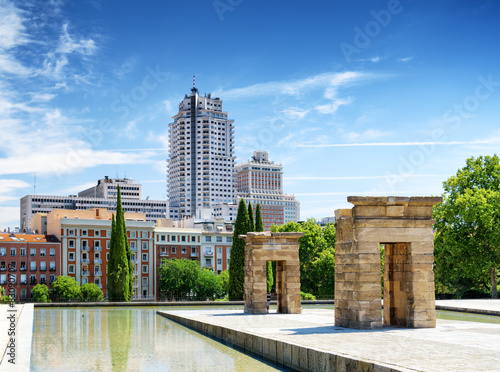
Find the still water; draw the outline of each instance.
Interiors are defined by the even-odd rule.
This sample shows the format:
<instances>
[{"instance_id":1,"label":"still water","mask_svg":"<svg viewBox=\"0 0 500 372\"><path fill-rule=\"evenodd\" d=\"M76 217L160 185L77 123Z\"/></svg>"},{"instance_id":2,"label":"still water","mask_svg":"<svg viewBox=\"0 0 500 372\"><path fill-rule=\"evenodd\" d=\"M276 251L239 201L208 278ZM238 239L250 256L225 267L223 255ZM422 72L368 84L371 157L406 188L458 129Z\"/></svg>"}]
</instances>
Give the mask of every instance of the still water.
<instances>
[{"instance_id":1,"label":"still water","mask_svg":"<svg viewBox=\"0 0 500 372\"><path fill-rule=\"evenodd\" d=\"M272 371L281 370L179 325L156 314L157 307L116 307L82 308L35 308L31 363L31 371ZM159 308L165 310L176 308Z\"/></svg>"}]
</instances>

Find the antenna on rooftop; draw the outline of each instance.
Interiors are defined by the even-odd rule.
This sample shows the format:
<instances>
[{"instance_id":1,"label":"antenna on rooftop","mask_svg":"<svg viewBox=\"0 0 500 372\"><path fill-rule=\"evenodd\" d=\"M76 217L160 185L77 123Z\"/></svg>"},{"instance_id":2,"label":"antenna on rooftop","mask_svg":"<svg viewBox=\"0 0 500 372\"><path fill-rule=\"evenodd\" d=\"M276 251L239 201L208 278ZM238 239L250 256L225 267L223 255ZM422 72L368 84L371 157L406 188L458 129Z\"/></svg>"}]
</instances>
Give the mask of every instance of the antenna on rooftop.
<instances>
[{"instance_id":1,"label":"antenna on rooftop","mask_svg":"<svg viewBox=\"0 0 500 372\"><path fill-rule=\"evenodd\" d=\"M190 90L193 92L197 92L197 89L195 85L195 75L193 75L193 88Z\"/></svg>"},{"instance_id":2,"label":"antenna on rooftop","mask_svg":"<svg viewBox=\"0 0 500 372\"><path fill-rule=\"evenodd\" d=\"M34 195L36 195L36 172L34 175Z\"/></svg>"}]
</instances>

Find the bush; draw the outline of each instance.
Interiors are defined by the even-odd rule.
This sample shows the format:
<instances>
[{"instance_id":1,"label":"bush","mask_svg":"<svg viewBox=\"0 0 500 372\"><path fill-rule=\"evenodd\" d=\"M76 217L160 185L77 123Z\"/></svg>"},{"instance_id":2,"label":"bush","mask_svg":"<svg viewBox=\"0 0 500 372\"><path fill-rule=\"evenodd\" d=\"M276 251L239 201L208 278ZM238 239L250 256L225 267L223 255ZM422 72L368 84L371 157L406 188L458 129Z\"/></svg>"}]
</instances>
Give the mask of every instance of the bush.
<instances>
[{"instance_id":1,"label":"bush","mask_svg":"<svg viewBox=\"0 0 500 372\"><path fill-rule=\"evenodd\" d=\"M80 298L80 286L73 277L63 276L59 276L52 285L60 301L66 301L75 300Z\"/></svg>"},{"instance_id":2,"label":"bush","mask_svg":"<svg viewBox=\"0 0 500 372\"><path fill-rule=\"evenodd\" d=\"M94 283L86 283L81 286L80 291L80 299L83 301L95 302L102 301L103 299L103 293L101 289Z\"/></svg>"},{"instance_id":3,"label":"bush","mask_svg":"<svg viewBox=\"0 0 500 372\"><path fill-rule=\"evenodd\" d=\"M314 295L313 295L309 293L306 293L301 291L300 293L301 297L301 300L314 300L315 302L316 298Z\"/></svg>"},{"instance_id":4,"label":"bush","mask_svg":"<svg viewBox=\"0 0 500 372\"><path fill-rule=\"evenodd\" d=\"M33 295L33 299L35 302L39 302L44 303L51 302L49 298L49 291L48 287L44 284L37 284L32 290Z\"/></svg>"}]
</instances>

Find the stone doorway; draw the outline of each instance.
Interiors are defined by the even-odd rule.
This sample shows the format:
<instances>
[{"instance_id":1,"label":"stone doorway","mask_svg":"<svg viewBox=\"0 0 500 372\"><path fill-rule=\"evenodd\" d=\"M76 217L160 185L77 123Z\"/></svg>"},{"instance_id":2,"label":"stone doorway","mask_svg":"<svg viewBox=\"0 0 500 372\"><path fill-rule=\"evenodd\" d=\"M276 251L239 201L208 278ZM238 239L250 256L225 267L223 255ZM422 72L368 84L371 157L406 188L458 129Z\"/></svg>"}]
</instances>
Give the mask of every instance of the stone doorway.
<instances>
[{"instance_id":1,"label":"stone doorway","mask_svg":"<svg viewBox=\"0 0 500 372\"><path fill-rule=\"evenodd\" d=\"M440 197L354 197L348 197L348 201L354 204L354 208L335 211L337 235L335 265L335 322L337 326L360 329L373 329L388 325L411 327L435 327L435 305L434 292L433 255L432 206L442 201ZM384 314L382 318L380 243L385 245L384 262Z\"/></svg>"},{"instance_id":2,"label":"stone doorway","mask_svg":"<svg viewBox=\"0 0 500 372\"><path fill-rule=\"evenodd\" d=\"M300 281L299 248L298 239L305 234L301 233L250 232L239 237L246 240L245 253L244 312L252 314L262 314L267 313L267 296L266 265L267 261L276 261L276 269L277 313L301 314Z\"/></svg>"}]
</instances>

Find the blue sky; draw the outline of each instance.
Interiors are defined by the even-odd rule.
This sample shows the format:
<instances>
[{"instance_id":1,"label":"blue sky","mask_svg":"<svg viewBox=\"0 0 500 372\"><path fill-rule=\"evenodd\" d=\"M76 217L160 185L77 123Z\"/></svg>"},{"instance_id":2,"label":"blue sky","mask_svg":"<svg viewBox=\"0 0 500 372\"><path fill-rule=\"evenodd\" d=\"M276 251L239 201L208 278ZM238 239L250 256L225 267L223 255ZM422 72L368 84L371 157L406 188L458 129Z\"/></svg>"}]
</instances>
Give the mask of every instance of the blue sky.
<instances>
[{"instance_id":1,"label":"blue sky","mask_svg":"<svg viewBox=\"0 0 500 372\"><path fill-rule=\"evenodd\" d=\"M500 3L493 1L298 1L276 2L240 0L148 1L0 1L0 228L19 226L19 198L32 193L36 175L36 194L70 195L79 192L105 176L130 177L143 183L143 197L166 199L165 161L168 156L168 126L179 102L191 88L193 73L200 92L218 95L235 121L237 162L245 161L259 148L269 151L270 158L285 165L285 192L294 193L301 202L301 218L332 216L335 209L348 207L347 195L440 195L443 181L464 165L466 157L497 154L500 143L500 50L498 46Z\"/></svg>"}]
</instances>

